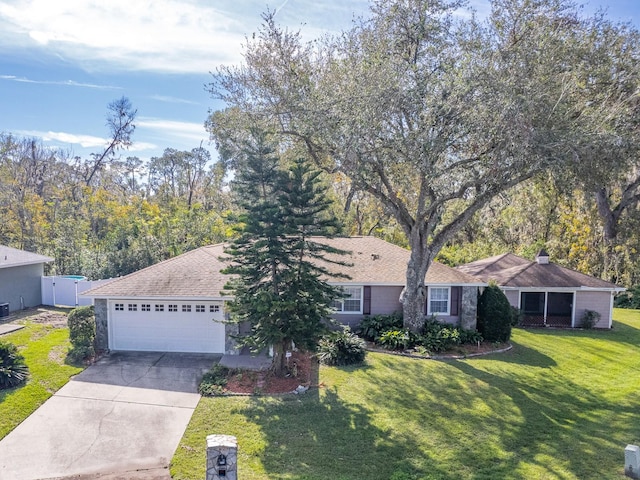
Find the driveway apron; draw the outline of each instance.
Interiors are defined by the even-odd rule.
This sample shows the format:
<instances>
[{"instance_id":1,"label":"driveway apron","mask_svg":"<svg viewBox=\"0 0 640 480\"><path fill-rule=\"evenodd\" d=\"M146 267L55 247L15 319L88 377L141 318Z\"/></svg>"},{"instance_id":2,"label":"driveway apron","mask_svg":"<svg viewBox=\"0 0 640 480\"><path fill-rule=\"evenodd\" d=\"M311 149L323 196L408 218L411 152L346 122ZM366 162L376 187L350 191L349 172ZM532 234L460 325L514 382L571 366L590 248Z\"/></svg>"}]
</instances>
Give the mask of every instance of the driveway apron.
<instances>
[{"instance_id":1,"label":"driveway apron","mask_svg":"<svg viewBox=\"0 0 640 480\"><path fill-rule=\"evenodd\" d=\"M0 442L0 480L38 480L98 473L116 473L167 467L200 398L197 388L200 377L220 358L216 355L145 352L116 352L105 357L76 376Z\"/></svg>"}]
</instances>

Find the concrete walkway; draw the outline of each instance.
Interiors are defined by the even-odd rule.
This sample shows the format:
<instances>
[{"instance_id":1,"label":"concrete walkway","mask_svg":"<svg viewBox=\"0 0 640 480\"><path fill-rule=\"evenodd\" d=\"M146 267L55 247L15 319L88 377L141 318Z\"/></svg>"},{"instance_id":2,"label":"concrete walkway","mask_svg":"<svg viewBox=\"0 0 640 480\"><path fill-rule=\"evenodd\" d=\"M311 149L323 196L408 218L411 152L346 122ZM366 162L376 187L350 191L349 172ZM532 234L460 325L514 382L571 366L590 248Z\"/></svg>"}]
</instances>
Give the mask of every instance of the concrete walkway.
<instances>
[{"instance_id":1,"label":"concrete walkway","mask_svg":"<svg viewBox=\"0 0 640 480\"><path fill-rule=\"evenodd\" d=\"M20 329L24 328L24 325L12 324L9 323L5 324L0 324L0 335L7 334Z\"/></svg>"},{"instance_id":2,"label":"concrete walkway","mask_svg":"<svg viewBox=\"0 0 640 480\"><path fill-rule=\"evenodd\" d=\"M268 370L272 364L272 359L264 355L224 355L221 359L219 363L221 365L231 369L237 369L257 371L261 371Z\"/></svg>"},{"instance_id":3,"label":"concrete walkway","mask_svg":"<svg viewBox=\"0 0 640 480\"><path fill-rule=\"evenodd\" d=\"M196 389L202 375L221 356L192 354L148 353L112 353L76 376L0 442L0 480L37 480L57 478L92 479L122 479L158 480L169 477L167 468L200 397Z\"/></svg>"}]
</instances>

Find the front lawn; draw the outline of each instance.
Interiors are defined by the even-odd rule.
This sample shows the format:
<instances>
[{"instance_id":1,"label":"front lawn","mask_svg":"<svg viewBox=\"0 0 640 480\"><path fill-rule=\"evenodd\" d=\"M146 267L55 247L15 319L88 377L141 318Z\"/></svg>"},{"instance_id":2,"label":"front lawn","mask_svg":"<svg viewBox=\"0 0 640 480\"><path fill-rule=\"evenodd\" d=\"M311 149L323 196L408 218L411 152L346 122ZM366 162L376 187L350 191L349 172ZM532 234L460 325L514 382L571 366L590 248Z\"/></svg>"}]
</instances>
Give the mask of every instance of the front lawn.
<instances>
[{"instance_id":1,"label":"front lawn","mask_svg":"<svg viewBox=\"0 0 640 480\"><path fill-rule=\"evenodd\" d=\"M24 328L13 333L1 336L0 340L15 344L23 355L30 372L30 377L26 384L13 389L0 390L0 440L5 436L26 418L68 381L71 376L80 372L84 368L65 364L65 358L69 347L68 328L58 328L54 325L30 322L27 317Z\"/></svg>"},{"instance_id":2,"label":"front lawn","mask_svg":"<svg viewBox=\"0 0 640 480\"><path fill-rule=\"evenodd\" d=\"M378 353L368 355L367 365L360 368L321 368L321 380L325 385L315 397L311 395L274 398L242 397L203 398L196 410L173 459L171 473L178 480L205 478L206 435L218 432L237 436L239 445L239 475L243 480L266 479L337 479L346 480L379 479L405 480L414 479L623 479L624 448L628 444L640 444L640 311L615 310L614 331L514 330L511 352L464 360L418 360Z\"/></svg>"}]
</instances>

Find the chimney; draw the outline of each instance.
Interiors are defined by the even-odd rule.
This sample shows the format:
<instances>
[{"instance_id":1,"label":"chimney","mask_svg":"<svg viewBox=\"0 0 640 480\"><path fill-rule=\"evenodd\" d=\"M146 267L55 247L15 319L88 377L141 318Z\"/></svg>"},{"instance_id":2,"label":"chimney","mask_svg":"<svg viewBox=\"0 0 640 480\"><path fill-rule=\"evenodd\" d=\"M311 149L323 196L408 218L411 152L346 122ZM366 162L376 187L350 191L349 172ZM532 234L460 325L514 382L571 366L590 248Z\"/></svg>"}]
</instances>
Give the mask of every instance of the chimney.
<instances>
[{"instance_id":1,"label":"chimney","mask_svg":"<svg viewBox=\"0 0 640 480\"><path fill-rule=\"evenodd\" d=\"M543 249L542 249L537 253L536 258L536 260L539 265L544 265L549 264L549 254Z\"/></svg>"}]
</instances>

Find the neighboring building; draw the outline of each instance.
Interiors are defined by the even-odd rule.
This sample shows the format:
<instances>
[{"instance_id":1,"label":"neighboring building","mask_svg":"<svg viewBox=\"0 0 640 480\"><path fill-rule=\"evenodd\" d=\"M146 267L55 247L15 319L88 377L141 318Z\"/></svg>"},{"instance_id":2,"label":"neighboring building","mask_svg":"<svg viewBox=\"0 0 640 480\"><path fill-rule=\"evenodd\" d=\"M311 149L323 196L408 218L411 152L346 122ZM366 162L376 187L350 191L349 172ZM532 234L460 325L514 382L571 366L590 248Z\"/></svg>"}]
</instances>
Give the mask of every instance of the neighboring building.
<instances>
[{"instance_id":1,"label":"neighboring building","mask_svg":"<svg viewBox=\"0 0 640 480\"><path fill-rule=\"evenodd\" d=\"M519 308L523 315L523 326L533 326L579 327L585 310L597 311L600 315L596 328L611 328L612 324L613 301L615 294L625 289L614 284L558 265L550 262L548 253L541 249L534 262L509 253L488 258L457 267L460 271L478 277L487 282L494 281L501 287L512 306Z\"/></svg>"},{"instance_id":2,"label":"neighboring building","mask_svg":"<svg viewBox=\"0 0 640 480\"><path fill-rule=\"evenodd\" d=\"M226 265L222 260L224 245L218 244L197 249L126 276L81 294L93 298L96 310L98 344L102 349L119 350L236 353L231 335L237 332L237 325L222 323L225 317L224 302L232 299L222 291L228 277L220 272ZM327 279L332 283L343 287L348 296L335 304L337 321L354 327L366 315L389 314L401 310L400 297L405 284L406 267L409 259L410 251L373 237L347 237L330 239L315 239L351 253L336 258L350 266L324 265L332 271L349 275L350 279ZM475 328L478 287L487 284L474 277L443 265L434 263L425 277L426 297L425 314L436 314L443 321L459 323L467 328Z\"/></svg>"},{"instance_id":3,"label":"neighboring building","mask_svg":"<svg viewBox=\"0 0 640 480\"><path fill-rule=\"evenodd\" d=\"M8 304L8 311L14 311L41 304L41 278L44 273L44 264L55 260L49 257L5 246L0 246L0 305Z\"/></svg>"}]
</instances>

